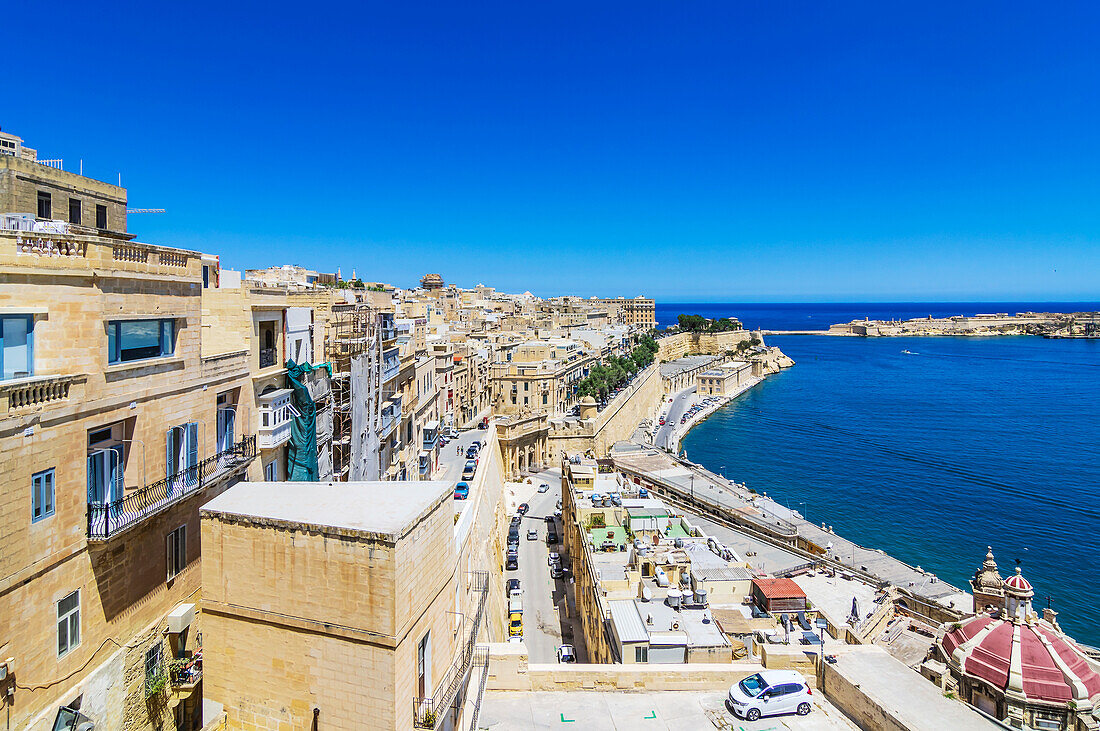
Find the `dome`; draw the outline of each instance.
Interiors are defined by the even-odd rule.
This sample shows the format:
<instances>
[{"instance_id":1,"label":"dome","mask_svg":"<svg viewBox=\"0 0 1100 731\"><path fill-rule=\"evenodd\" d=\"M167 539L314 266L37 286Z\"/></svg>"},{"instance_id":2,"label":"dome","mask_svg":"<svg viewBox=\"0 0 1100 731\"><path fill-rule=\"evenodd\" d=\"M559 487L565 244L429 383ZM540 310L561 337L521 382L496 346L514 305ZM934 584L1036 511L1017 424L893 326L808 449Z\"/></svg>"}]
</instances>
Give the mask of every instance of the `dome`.
<instances>
[{"instance_id":1,"label":"dome","mask_svg":"<svg viewBox=\"0 0 1100 731\"><path fill-rule=\"evenodd\" d=\"M1000 691L1021 694L1029 701L1064 704L1072 701L1081 706L1100 695L1100 676L1074 641L1042 619L1020 623L1002 617L980 614L952 627L938 642L944 658L965 677L979 680Z\"/></svg>"},{"instance_id":2,"label":"dome","mask_svg":"<svg viewBox=\"0 0 1100 731\"><path fill-rule=\"evenodd\" d=\"M1007 592L1009 592L1021 598L1031 598L1034 594L1033 587L1022 575L1021 568L1017 566L1015 575L1008 578L1004 583Z\"/></svg>"}]
</instances>

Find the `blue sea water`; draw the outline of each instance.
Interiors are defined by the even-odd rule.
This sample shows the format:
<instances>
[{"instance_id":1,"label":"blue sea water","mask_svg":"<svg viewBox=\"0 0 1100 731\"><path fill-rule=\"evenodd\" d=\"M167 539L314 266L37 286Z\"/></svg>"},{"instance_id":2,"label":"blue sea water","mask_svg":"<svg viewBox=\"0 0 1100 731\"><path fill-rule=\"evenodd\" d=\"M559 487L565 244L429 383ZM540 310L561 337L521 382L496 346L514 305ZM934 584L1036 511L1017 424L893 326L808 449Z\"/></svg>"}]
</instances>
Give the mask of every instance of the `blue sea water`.
<instances>
[{"instance_id":1,"label":"blue sea water","mask_svg":"<svg viewBox=\"0 0 1100 731\"><path fill-rule=\"evenodd\" d=\"M784 304L760 303L692 303L656 302L655 311L658 326L663 328L675 323L679 314L695 314L710 318L727 317L738 317L746 329L793 330L827 330L831 324L849 322L855 319L910 319L930 316L937 317L991 313L1099 311L1100 303L1076 302L1014 302L860 303L806 303Z\"/></svg>"},{"instance_id":2,"label":"blue sea water","mask_svg":"<svg viewBox=\"0 0 1100 731\"><path fill-rule=\"evenodd\" d=\"M1096 575L1100 548L1100 341L1052 340L1030 337L964 338L840 338L821 336L769 337L798 364L766 380L689 432L682 445L691 459L772 496L851 539L921 566L963 590L991 544L1003 575L1011 574L1018 559L1036 590L1035 608L1053 604L1063 628L1083 642L1100 645L1100 605ZM771 304L765 328L803 316L812 305L795 305L789 313ZM896 306L868 305L866 313L879 318ZM739 316L751 323L744 310L725 308L719 314ZM980 304L974 312L1017 310ZM1061 309L1086 310L1097 307L1078 303Z\"/></svg>"}]
</instances>

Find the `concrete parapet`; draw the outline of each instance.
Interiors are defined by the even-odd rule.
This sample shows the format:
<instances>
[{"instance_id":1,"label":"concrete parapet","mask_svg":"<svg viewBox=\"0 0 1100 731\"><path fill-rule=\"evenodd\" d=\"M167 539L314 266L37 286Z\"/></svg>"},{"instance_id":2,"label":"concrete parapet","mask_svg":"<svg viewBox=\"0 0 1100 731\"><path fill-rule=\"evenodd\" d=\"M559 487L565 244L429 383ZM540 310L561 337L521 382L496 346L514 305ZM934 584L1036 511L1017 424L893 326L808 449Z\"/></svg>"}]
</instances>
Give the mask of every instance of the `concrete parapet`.
<instances>
[{"instance_id":1,"label":"concrete parapet","mask_svg":"<svg viewBox=\"0 0 1100 731\"><path fill-rule=\"evenodd\" d=\"M486 690L529 691L623 690L630 691L691 691L724 690L737 681L764 669L762 665L751 663L626 664L529 664L526 646L521 643L489 643L490 671Z\"/></svg>"}]
</instances>

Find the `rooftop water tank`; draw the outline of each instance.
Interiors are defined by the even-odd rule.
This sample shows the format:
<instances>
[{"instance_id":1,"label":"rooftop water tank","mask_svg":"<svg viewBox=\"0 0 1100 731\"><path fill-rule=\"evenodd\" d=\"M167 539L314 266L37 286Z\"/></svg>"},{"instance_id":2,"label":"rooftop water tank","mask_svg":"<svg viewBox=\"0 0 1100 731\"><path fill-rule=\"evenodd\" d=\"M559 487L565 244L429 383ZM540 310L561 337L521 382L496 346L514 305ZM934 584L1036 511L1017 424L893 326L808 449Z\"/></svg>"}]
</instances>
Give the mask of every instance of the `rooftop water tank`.
<instances>
[{"instance_id":1,"label":"rooftop water tank","mask_svg":"<svg viewBox=\"0 0 1100 731\"><path fill-rule=\"evenodd\" d=\"M694 595L695 603L703 607L707 606L707 589L701 586L695 589Z\"/></svg>"},{"instance_id":2,"label":"rooftop water tank","mask_svg":"<svg viewBox=\"0 0 1100 731\"><path fill-rule=\"evenodd\" d=\"M674 588L670 588L667 593L667 602L670 607L676 610L679 610L682 602L683 595L681 591Z\"/></svg>"}]
</instances>

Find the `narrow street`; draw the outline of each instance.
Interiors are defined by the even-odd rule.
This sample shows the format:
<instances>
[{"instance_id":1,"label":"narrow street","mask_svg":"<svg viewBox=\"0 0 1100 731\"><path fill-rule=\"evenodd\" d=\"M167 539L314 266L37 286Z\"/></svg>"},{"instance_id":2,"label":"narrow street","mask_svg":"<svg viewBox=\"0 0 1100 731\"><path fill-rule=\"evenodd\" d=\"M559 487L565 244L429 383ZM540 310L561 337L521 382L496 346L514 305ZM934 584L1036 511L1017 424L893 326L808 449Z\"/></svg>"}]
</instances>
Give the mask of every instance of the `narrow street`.
<instances>
[{"instance_id":1,"label":"narrow street","mask_svg":"<svg viewBox=\"0 0 1100 731\"><path fill-rule=\"evenodd\" d=\"M692 386L676 394L673 398L673 403L668 408L665 425L658 428L654 442L655 447L675 450L677 446L674 439L675 430L697 387Z\"/></svg>"}]
</instances>

